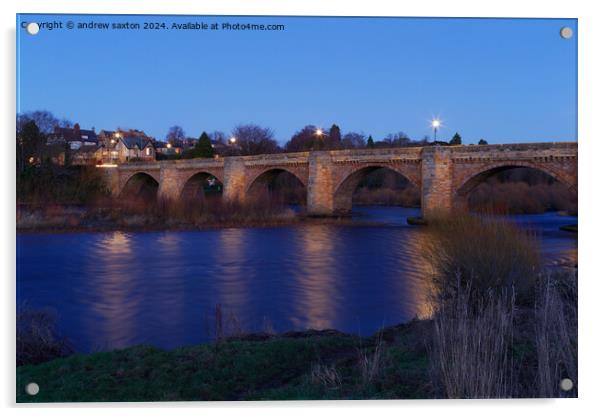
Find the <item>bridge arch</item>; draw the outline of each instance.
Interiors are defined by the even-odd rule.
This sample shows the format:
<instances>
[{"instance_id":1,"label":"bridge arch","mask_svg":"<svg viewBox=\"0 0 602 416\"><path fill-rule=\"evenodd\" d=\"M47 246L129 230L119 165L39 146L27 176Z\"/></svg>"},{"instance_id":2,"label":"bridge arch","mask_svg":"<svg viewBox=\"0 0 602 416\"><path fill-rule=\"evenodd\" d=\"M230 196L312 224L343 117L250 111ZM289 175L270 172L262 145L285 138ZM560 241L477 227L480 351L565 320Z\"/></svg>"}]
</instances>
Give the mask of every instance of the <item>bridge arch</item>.
<instances>
[{"instance_id":1,"label":"bridge arch","mask_svg":"<svg viewBox=\"0 0 602 416\"><path fill-rule=\"evenodd\" d=\"M411 185L420 190L420 185L415 177L398 169L393 166L386 164L376 163L374 164L364 165L355 167L348 172L335 184L333 197L334 211L335 215L347 215L351 213L353 201L353 195L361 181L371 173L380 169L384 169L402 177Z\"/></svg>"},{"instance_id":2,"label":"bridge arch","mask_svg":"<svg viewBox=\"0 0 602 416\"><path fill-rule=\"evenodd\" d=\"M130 175L126 177L119 193L120 197L139 197L156 199L159 188L159 179L150 173L143 171L137 171L139 172L134 172Z\"/></svg>"},{"instance_id":3,"label":"bridge arch","mask_svg":"<svg viewBox=\"0 0 602 416\"><path fill-rule=\"evenodd\" d=\"M304 204L306 200L307 190L307 180L305 177L294 170L284 167L271 167L269 168L263 169L251 177L247 182L245 193L247 196L254 197L261 195L262 192L271 192L276 181L281 178L287 179L293 183L297 188L302 189L303 196L295 195L291 196L298 202Z\"/></svg>"},{"instance_id":4,"label":"bridge arch","mask_svg":"<svg viewBox=\"0 0 602 416\"><path fill-rule=\"evenodd\" d=\"M223 190L223 181L215 174L205 170L202 170L191 173L185 180L180 191L180 198L189 199L196 199L203 198L207 192L211 191L211 194L217 196L222 194Z\"/></svg>"},{"instance_id":5,"label":"bridge arch","mask_svg":"<svg viewBox=\"0 0 602 416\"><path fill-rule=\"evenodd\" d=\"M469 209L471 195L476 188L493 176L502 172L520 168L526 169L542 173L547 177L563 185L568 189L568 194L576 197L577 191L577 177L561 170L560 171L551 166L541 165L537 163L528 161L511 161L487 165L473 170L458 179L459 185L453 193L453 208L465 211Z\"/></svg>"},{"instance_id":6,"label":"bridge arch","mask_svg":"<svg viewBox=\"0 0 602 416\"><path fill-rule=\"evenodd\" d=\"M456 197L465 197L477 186L493 175L508 170L518 168L530 168L542 172L546 174L567 186L572 191L576 191L576 179L570 176L557 171L554 169L531 162L520 161L522 162L503 162L489 165L470 171L461 178L455 193Z\"/></svg>"}]
</instances>

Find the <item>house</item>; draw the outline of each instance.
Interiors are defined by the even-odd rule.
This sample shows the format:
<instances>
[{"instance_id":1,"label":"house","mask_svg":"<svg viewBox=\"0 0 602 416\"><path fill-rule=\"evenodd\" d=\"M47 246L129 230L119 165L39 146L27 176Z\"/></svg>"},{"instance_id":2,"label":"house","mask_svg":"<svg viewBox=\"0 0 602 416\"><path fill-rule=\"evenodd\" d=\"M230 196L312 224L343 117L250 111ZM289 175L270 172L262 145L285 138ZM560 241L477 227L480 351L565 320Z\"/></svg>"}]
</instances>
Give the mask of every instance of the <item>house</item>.
<instances>
[{"instance_id":1,"label":"house","mask_svg":"<svg viewBox=\"0 0 602 416\"><path fill-rule=\"evenodd\" d=\"M155 141L154 143L157 154L164 156L168 156L179 155L183 153L183 144L179 142L173 144L168 142L160 141Z\"/></svg>"},{"instance_id":2,"label":"house","mask_svg":"<svg viewBox=\"0 0 602 416\"><path fill-rule=\"evenodd\" d=\"M156 151L153 138L146 135L143 130L132 129L126 130L119 128L114 131L103 130L99 133L98 137L100 148L97 152L102 163L110 164L111 163L122 163L135 160L155 160L156 156Z\"/></svg>"},{"instance_id":3,"label":"house","mask_svg":"<svg viewBox=\"0 0 602 416\"><path fill-rule=\"evenodd\" d=\"M98 146L98 139L94 129L89 130L81 129L79 124L75 122L73 128L63 127L55 127L53 133L48 136L47 145L63 144L68 143L72 150L76 150L84 146Z\"/></svg>"},{"instance_id":4,"label":"house","mask_svg":"<svg viewBox=\"0 0 602 416\"><path fill-rule=\"evenodd\" d=\"M120 137L114 147L110 149L110 161L123 163L130 161L150 161L156 159L156 150L151 139L140 137Z\"/></svg>"}]
</instances>

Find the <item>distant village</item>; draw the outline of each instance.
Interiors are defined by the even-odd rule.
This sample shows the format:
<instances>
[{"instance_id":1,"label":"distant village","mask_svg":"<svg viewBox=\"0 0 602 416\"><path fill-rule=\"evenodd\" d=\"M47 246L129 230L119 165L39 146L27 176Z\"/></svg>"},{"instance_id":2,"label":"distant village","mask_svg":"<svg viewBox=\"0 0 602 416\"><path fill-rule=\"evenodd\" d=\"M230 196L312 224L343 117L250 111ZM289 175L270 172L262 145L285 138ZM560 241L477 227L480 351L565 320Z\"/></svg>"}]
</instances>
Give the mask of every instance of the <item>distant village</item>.
<instances>
[{"instance_id":1,"label":"distant village","mask_svg":"<svg viewBox=\"0 0 602 416\"><path fill-rule=\"evenodd\" d=\"M130 162L163 160L198 157L212 157L217 158L227 156L317 150L327 150L361 148L380 148L441 145L445 146L462 144L461 136L456 132L450 141L430 140L426 136L421 140L411 140L403 133L391 134L379 141L374 141L370 135L367 139L362 133L349 132L342 135L339 127L334 123L328 131L309 125L298 131L282 148L274 139L271 130L252 125L240 126L233 132L233 136L227 139L223 133L215 132L211 135L203 134L205 138L199 144L199 139L187 137L179 126L172 127L165 140L158 140L137 129L100 130L97 134L95 129L83 129L76 123L67 127L55 126L50 133L45 135L46 151L53 163L60 165L112 165ZM480 139L478 145L488 144L485 140ZM205 149L200 155L194 151L201 148ZM438 123L434 128L436 133Z\"/></svg>"},{"instance_id":2,"label":"distant village","mask_svg":"<svg viewBox=\"0 0 602 416\"><path fill-rule=\"evenodd\" d=\"M124 130L119 128L113 131L101 130L97 133L94 129L83 129L76 123L71 127L55 127L53 133L48 135L46 145L50 148L53 162L64 166L66 157L70 158L70 164L77 165L103 165L139 161L150 161L177 158L195 146L199 139L187 138L165 141L161 141L147 135L142 130L132 129ZM216 158L224 155L228 149L236 145L232 143L224 143L212 140L212 146Z\"/></svg>"}]
</instances>

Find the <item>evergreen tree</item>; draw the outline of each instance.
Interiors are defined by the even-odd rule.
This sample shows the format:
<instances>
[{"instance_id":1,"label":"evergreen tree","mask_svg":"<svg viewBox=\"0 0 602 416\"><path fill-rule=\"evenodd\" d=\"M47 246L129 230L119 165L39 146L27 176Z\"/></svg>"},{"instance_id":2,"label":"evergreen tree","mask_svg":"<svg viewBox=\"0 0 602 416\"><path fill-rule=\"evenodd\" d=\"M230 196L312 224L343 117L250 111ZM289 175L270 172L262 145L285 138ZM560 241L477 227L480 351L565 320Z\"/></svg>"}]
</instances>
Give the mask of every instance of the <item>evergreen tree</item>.
<instances>
[{"instance_id":1,"label":"evergreen tree","mask_svg":"<svg viewBox=\"0 0 602 416\"><path fill-rule=\"evenodd\" d=\"M27 121L20 129L17 133L17 153L18 155L17 166L20 172L26 164L30 163L30 159L33 161L41 161L42 152L46 139L34 121Z\"/></svg>"},{"instance_id":2,"label":"evergreen tree","mask_svg":"<svg viewBox=\"0 0 602 416\"><path fill-rule=\"evenodd\" d=\"M370 135L367 140L367 148L369 148L371 149L375 147L374 141L371 135Z\"/></svg>"},{"instance_id":3,"label":"evergreen tree","mask_svg":"<svg viewBox=\"0 0 602 416\"><path fill-rule=\"evenodd\" d=\"M341 141L341 132L339 126L335 124L333 124L330 129L329 131L328 138L328 148L332 148L335 149L340 147Z\"/></svg>"},{"instance_id":4,"label":"evergreen tree","mask_svg":"<svg viewBox=\"0 0 602 416\"><path fill-rule=\"evenodd\" d=\"M449 143L451 145L458 145L462 144L462 140L460 134L456 132L452 138Z\"/></svg>"},{"instance_id":5,"label":"evergreen tree","mask_svg":"<svg viewBox=\"0 0 602 416\"><path fill-rule=\"evenodd\" d=\"M480 145L486 145L489 143L484 139L480 139L478 143Z\"/></svg>"},{"instance_id":6,"label":"evergreen tree","mask_svg":"<svg viewBox=\"0 0 602 416\"><path fill-rule=\"evenodd\" d=\"M200 137L194 149L194 157L207 158L212 158L214 155L214 150L212 146L211 141L209 137L206 132L203 132Z\"/></svg>"}]
</instances>

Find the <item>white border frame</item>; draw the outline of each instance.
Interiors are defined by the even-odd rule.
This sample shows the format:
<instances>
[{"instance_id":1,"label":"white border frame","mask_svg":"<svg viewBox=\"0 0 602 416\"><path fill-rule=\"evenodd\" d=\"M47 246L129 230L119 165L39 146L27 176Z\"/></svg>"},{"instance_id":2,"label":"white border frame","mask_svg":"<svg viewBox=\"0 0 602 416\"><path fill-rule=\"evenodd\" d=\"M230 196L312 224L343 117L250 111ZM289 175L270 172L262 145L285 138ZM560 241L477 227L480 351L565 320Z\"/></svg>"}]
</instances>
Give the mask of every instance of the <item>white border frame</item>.
<instances>
[{"instance_id":1,"label":"white border frame","mask_svg":"<svg viewBox=\"0 0 602 416\"><path fill-rule=\"evenodd\" d=\"M2 348L0 386L3 407L9 407L10 414L17 409L27 414L105 414L110 407L110 414L139 414L164 415L167 411L188 414L232 414L243 409L251 415L280 414L301 415L309 411L323 413L337 411L361 415L373 409L382 414L408 413L458 415L479 414L498 415L525 411L564 415L568 412L591 413L600 408L598 387L602 373L599 349L601 338L598 316L599 295L602 291L598 248L596 244L601 230L596 197L600 194L599 173L596 168L602 151L600 140L594 133L595 114L601 114L600 100L602 96L600 77L602 70L598 43L602 36L602 23L593 2L507 0L503 1L443 0L423 0L419 2L394 2L383 0L358 1L354 0L217 0L213 1L157 0L53 0L6 1L2 2L2 79L5 95L2 99L2 125L6 143L2 148L9 162L2 165L3 189L8 189L9 201L2 203L2 237L1 263L4 267L1 318L3 325L0 344ZM232 403L208 402L121 404L58 404L38 406L15 405L14 333L15 325L15 171L13 157L15 147L15 16L19 13L178 14L380 16L505 17L535 17L578 18L579 80L579 215L580 230L579 237L580 294L579 309L579 399L545 400L401 401L277 402L258 403L254 402Z\"/></svg>"}]
</instances>

